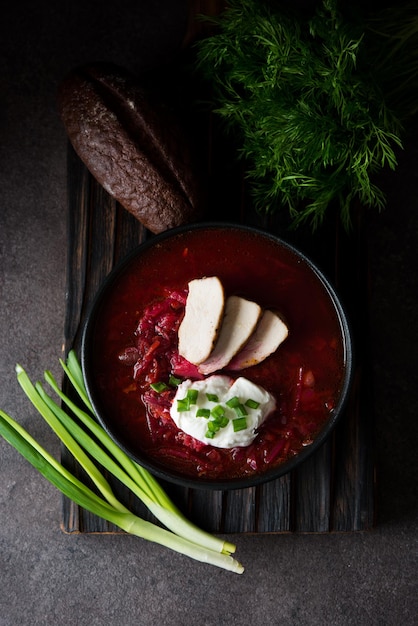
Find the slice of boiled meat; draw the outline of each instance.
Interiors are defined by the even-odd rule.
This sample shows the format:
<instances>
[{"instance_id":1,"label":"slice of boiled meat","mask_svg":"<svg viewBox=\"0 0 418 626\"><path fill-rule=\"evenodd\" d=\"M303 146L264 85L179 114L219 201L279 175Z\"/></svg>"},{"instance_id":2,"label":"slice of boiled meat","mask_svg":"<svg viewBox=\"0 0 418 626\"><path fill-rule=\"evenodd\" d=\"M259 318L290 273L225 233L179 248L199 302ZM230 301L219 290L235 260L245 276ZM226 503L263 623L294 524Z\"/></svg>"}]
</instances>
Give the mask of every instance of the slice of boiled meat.
<instances>
[{"instance_id":1,"label":"slice of boiled meat","mask_svg":"<svg viewBox=\"0 0 418 626\"><path fill-rule=\"evenodd\" d=\"M234 356L228 365L228 369L233 370L240 370L258 364L272 354L288 336L288 329L280 315L267 309L263 314L259 323L255 331L239 353Z\"/></svg>"},{"instance_id":2,"label":"slice of boiled meat","mask_svg":"<svg viewBox=\"0 0 418 626\"><path fill-rule=\"evenodd\" d=\"M224 310L225 300L223 287L218 277L205 277L190 281L188 287L188 294L186 302L184 317L179 327L178 334L178 348L179 354L191 363L196 365L201 363L207 359L213 350L221 326Z\"/></svg>"},{"instance_id":3,"label":"slice of boiled meat","mask_svg":"<svg viewBox=\"0 0 418 626\"><path fill-rule=\"evenodd\" d=\"M257 303L250 301L238 296L229 296L226 301L224 316L218 338L214 348L208 359L199 364L199 371L206 375L224 368L241 349L248 340L256 327L262 312L261 308Z\"/></svg>"}]
</instances>

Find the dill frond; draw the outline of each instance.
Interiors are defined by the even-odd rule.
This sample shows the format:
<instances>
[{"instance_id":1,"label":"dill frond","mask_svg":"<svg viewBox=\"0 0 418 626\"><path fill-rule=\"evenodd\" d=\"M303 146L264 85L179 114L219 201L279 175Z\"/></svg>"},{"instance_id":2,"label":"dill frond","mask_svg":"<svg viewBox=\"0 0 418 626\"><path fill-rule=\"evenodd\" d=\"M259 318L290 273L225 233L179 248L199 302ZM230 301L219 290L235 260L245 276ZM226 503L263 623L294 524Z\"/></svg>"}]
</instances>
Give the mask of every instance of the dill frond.
<instances>
[{"instance_id":1,"label":"dill frond","mask_svg":"<svg viewBox=\"0 0 418 626\"><path fill-rule=\"evenodd\" d=\"M374 24L373 37L365 21L342 14L337 0L323 0L313 16L304 16L289 8L285 9L278 4L261 0L232 0L218 20L217 34L199 42L197 48L197 68L210 82L213 92L215 110L238 139L238 155L245 163L255 209L266 214L287 208L294 225L308 222L314 230L322 223L330 205L338 205L343 225L350 228L350 205L355 201L380 210L385 204L384 195L372 178L385 167L396 169L397 151L402 148L402 110L394 106L395 92L389 96L388 58L392 60L397 51L387 43L384 54L376 43L384 36L395 42L393 33L381 35L390 20L387 16ZM395 44L411 47L412 26L405 35L403 21ZM404 104L410 94L404 88ZM418 12L415 10L415 28L418 23ZM403 75L410 77L410 72L404 68Z\"/></svg>"}]
</instances>

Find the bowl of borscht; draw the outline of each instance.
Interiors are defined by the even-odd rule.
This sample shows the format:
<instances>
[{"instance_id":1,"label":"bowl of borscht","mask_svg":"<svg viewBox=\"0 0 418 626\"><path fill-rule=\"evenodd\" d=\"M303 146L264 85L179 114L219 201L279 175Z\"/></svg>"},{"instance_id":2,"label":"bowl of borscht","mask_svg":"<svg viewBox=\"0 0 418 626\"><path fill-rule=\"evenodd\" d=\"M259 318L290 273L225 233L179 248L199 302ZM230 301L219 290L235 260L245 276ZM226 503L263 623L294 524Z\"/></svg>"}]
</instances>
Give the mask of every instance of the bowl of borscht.
<instances>
[{"instance_id":1,"label":"bowl of borscht","mask_svg":"<svg viewBox=\"0 0 418 626\"><path fill-rule=\"evenodd\" d=\"M188 487L225 490L254 486L276 478L296 468L324 442L342 414L351 385L353 362L351 333L340 299L327 278L307 256L277 237L252 227L210 222L179 227L147 239L110 273L93 302L84 329L80 354L86 387L98 420L117 444L134 460L160 478Z\"/></svg>"}]
</instances>

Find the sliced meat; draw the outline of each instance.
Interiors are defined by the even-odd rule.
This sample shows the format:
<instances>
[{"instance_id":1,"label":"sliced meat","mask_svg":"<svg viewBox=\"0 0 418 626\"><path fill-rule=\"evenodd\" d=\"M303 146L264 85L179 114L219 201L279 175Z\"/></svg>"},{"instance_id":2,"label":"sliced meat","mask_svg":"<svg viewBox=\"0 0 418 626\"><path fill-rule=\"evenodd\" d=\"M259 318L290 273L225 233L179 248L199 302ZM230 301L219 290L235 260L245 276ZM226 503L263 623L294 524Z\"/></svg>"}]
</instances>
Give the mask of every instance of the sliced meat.
<instances>
[{"instance_id":1,"label":"sliced meat","mask_svg":"<svg viewBox=\"0 0 418 626\"><path fill-rule=\"evenodd\" d=\"M190 281L188 295L185 308L185 314L178 331L178 348L179 354L192 364L198 365L207 359L213 350L222 322L225 304L224 289L218 277L205 277Z\"/></svg>"},{"instance_id":2,"label":"sliced meat","mask_svg":"<svg viewBox=\"0 0 418 626\"><path fill-rule=\"evenodd\" d=\"M199 371L206 375L224 368L241 349L248 340L256 327L262 312L261 307L256 303L237 296L230 296L226 301L224 317L217 342L214 349L209 358L199 365Z\"/></svg>"},{"instance_id":3,"label":"sliced meat","mask_svg":"<svg viewBox=\"0 0 418 626\"><path fill-rule=\"evenodd\" d=\"M228 369L235 370L240 370L255 365L270 356L288 336L288 329L280 315L270 310L266 310L263 315L255 331L243 348L228 364Z\"/></svg>"}]
</instances>

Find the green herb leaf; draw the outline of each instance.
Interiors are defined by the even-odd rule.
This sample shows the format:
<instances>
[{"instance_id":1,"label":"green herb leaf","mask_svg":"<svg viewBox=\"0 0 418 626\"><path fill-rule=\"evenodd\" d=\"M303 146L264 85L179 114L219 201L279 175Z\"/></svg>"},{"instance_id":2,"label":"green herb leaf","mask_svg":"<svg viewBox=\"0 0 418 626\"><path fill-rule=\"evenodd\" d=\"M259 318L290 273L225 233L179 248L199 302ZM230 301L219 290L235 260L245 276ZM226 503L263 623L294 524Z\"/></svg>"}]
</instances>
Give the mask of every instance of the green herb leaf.
<instances>
[{"instance_id":1,"label":"green herb leaf","mask_svg":"<svg viewBox=\"0 0 418 626\"><path fill-rule=\"evenodd\" d=\"M152 389L158 393L160 393L168 389L168 385L166 383L162 382L157 382L155 383L151 383L150 385L151 389Z\"/></svg>"},{"instance_id":2,"label":"green herb leaf","mask_svg":"<svg viewBox=\"0 0 418 626\"><path fill-rule=\"evenodd\" d=\"M211 415L216 418L220 418L224 416L225 412L225 407L219 404L220 405L216 405L212 410L211 408Z\"/></svg>"},{"instance_id":3,"label":"green herb leaf","mask_svg":"<svg viewBox=\"0 0 418 626\"><path fill-rule=\"evenodd\" d=\"M239 432L237 431L245 430L247 427L247 422L246 417L240 417L232 420L233 428L234 432Z\"/></svg>"},{"instance_id":4,"label":"green herb leaf","mask_svg":"<svg viewBox=\"0 0 418 626\"><path fill-rule=\"evenodd\" d=\"M259 407L260 403L252 399L249 399L245 402L245 406L252 409L256 409Z\"/></svg>"},{"instance_id":5,"label":"green herb leaf","mask_svg":"<svg viewBox=\"0 0 418 626\"><path fill-rule=\"evenodd\" d=\"M175 387L176 387L181 384L182 380L180 378L173 376L175 375L170 375L169 380L169 385Z\"/></svg>"},{"instance_id":6,"label":"green herb leaf","mask_svg":"<svg viewBox=\"0 0 418 626\"><path fill-rule=\"evenodd\" d=\"M300 11L290 3L283 5L262 0L231 0L222 14L213 20L217 26L216 33L197 42L197 68L212 86L214 110L238 144L237 157L243 160L255 207L261 213L270 215L286 208L293 227L307 222L315 231L332 208L338 208L344 228L350 229L353 204L357 203L380 210L385 204L385 196L374 180L382 168L396 169L397 153L402 147L403 128L401 122L404 106L388 92L396 90L397 74L392 72L393 59L384 45L385 36L372 36L366 19L358 19L337 0L324 0L318 4L314 14ZM404 97L418 108L416 96L418 84L418 10L415 3L415 9L404 9L402 27L398 16L399 30L404 34L402 60L414 78L409 86L406 80L402 81ZM388 46L396 59L399 39L392 37ZM384 33L389 31L390 13L378 23ZM381 57L382 46L387 52Z\"/></svg>"},{"instance_id":7,"label":"green herb leaf","mask_svg":"<svg viewBox=\"0 0 418 626\"><path fill-rule=\"evenodd\" d=\"M198 397L198 390L194 389L189 389L187 392L187 399L190 405L196 404Z\"/></svg>"},{"instance_id":8,"label":"green herb leaf","mask_svg":"<svg viewBox=\"0 0 418 626\"><path fill-rule=\"evenodd\" d=\"M187 398L179 399L177 401L177 411L180 412L185 412L190 410L190 403L188 398L186 397Z\"/></svg>"},{"instance_id":9,"label":"green herb leaf","mask_svg":"<svg viewBox=\"0 0 418 626\"><path fill-rule=\"evenodd\" d=\"M239 417L243 417L247 415L248 415L248 413L244 405L240 403L235 406L234 405L234 410L238 416Z\"/></svg>"}]
</instances>

